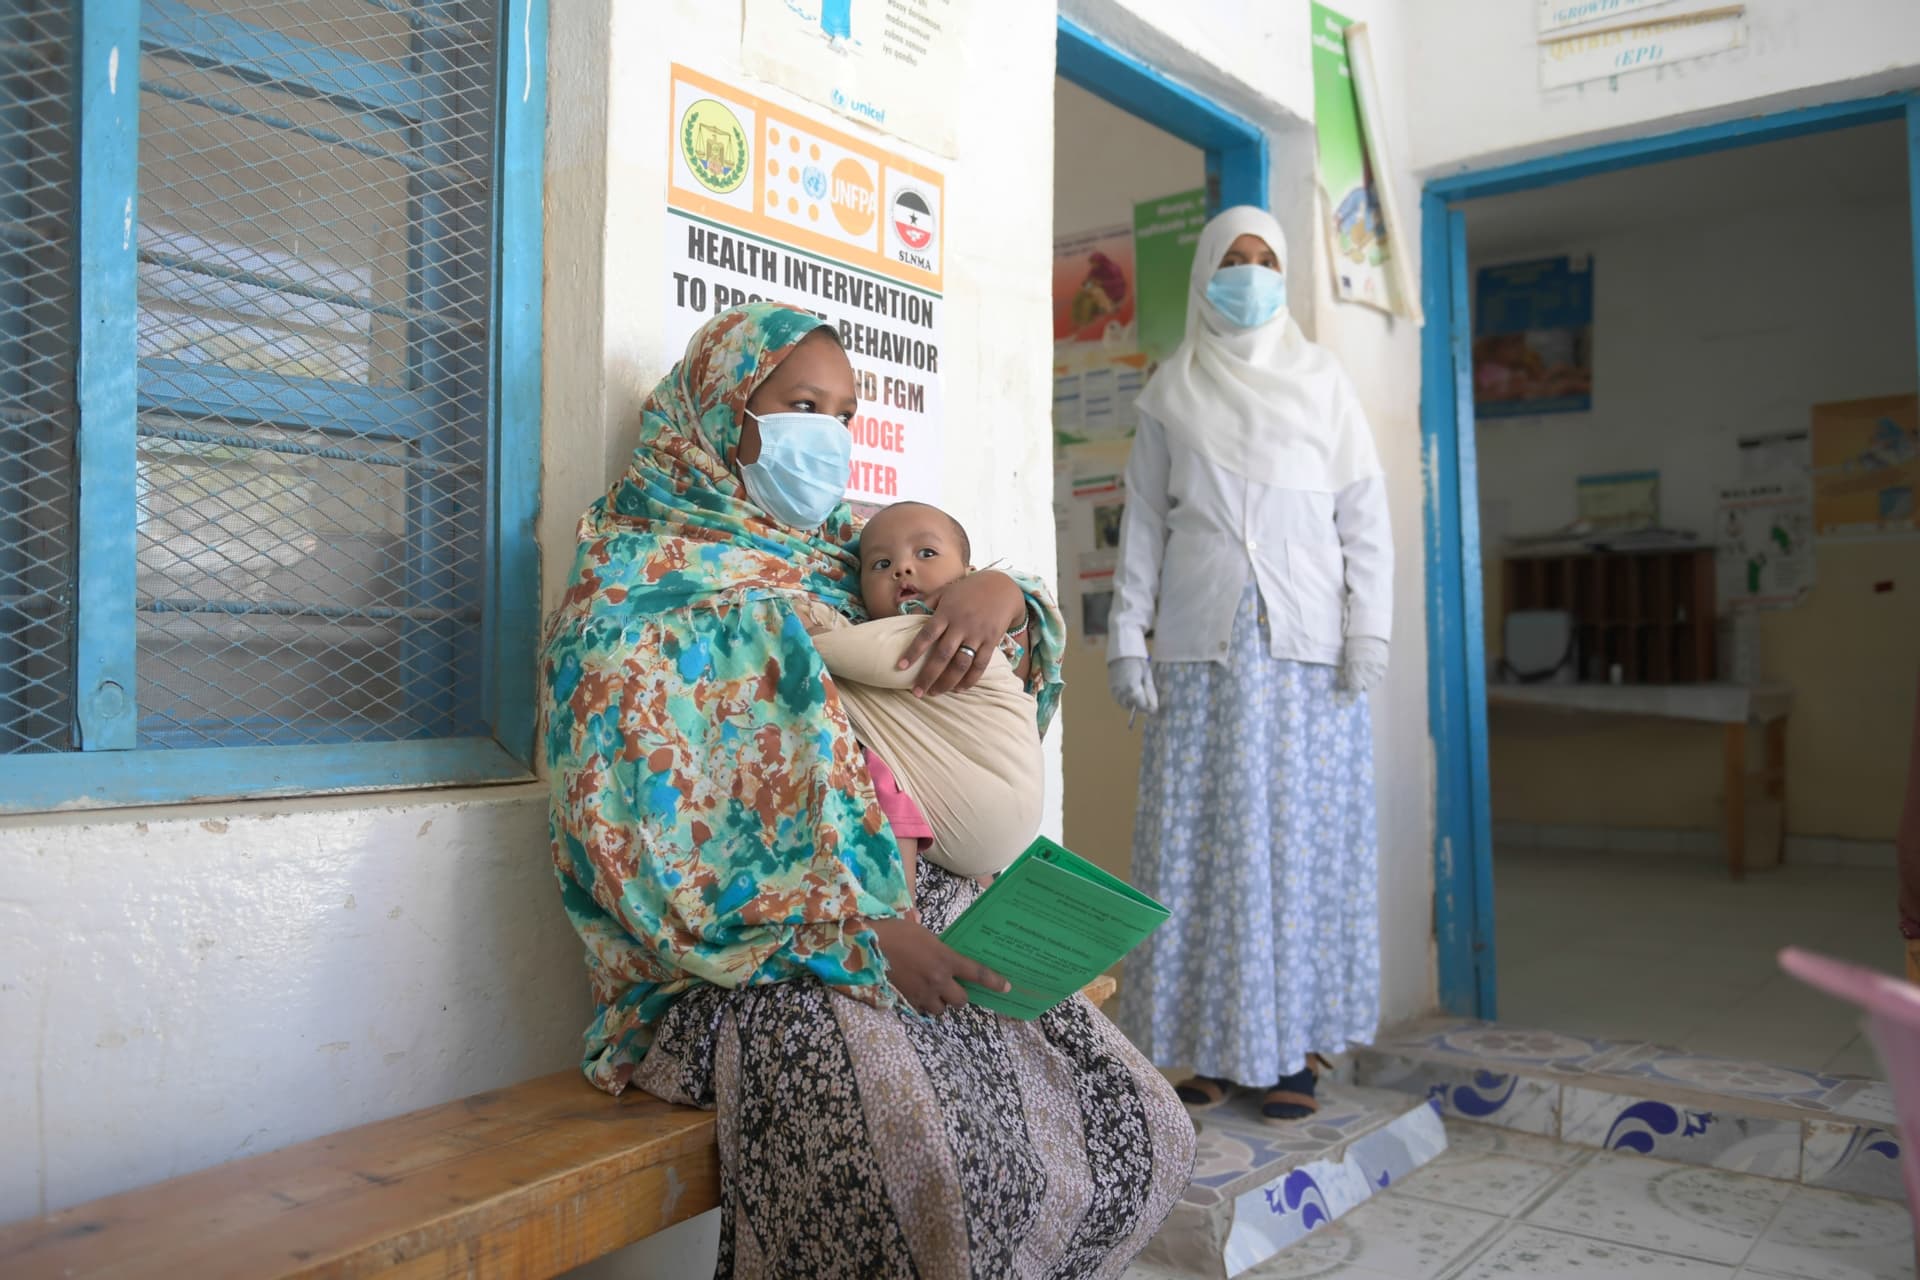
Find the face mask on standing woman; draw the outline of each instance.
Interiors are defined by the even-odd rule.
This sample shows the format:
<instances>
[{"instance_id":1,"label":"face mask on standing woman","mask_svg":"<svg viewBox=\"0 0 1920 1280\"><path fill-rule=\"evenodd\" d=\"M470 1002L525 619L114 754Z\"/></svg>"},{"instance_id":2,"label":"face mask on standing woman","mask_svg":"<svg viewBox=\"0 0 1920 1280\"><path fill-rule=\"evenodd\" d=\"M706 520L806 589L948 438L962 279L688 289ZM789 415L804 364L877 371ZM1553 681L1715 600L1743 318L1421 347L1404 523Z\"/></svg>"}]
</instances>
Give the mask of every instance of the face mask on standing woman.
<instances>
[{"instance_id":1,"label":"face mask on standing woman","mask_svg":"<svg viewBox=\"0 0 1920 1280\"><path fill-rule=\"evenodd\" d=\"M1220 315L1230 323L1242 329L1259 327L1279 316L1286 306L1285 276L1266 266L1249 264L1225 267L1217 271L1206 286L1206 297Z\"/></svg>"}]
</instances>

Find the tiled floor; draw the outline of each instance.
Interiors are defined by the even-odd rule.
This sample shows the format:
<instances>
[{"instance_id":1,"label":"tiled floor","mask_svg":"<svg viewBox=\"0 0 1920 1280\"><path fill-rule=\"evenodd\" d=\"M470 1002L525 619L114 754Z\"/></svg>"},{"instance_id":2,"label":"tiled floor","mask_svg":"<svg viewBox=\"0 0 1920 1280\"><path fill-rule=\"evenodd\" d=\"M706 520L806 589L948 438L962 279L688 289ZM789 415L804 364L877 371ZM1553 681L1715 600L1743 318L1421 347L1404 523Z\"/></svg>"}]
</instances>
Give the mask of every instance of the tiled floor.
<instances>
[{"instance_id":1,"label":"tiled floor","mask_svg":"<svg viewBox=\"0 0 1920 1280\"><path fill-rule=\"evenodd\" d=\"M1914 1276L1913 1231L1904 1206L1739 1174L1594 1151L1492 1128L1452 1123L1450 1151L1421 1172L1242 1276L1241 1280L1476 1280L1577 1277L1581 1280L1780 1280L1890 1280Z\"/></svg>"},{"instance_id":2,"label":"tiled floor","mask_svg":"<svg viewBox=\"0 0 1920 1280\"><path fill-rule=\"evenodd\" d=\"M1774 957L1783 946L1797 945L1893 972L1901 962L1901 944L1894 926L1894 884L1890 872L1827 866L1785 867L1732 882L1718 861L1675 855L1502 849L1495 858L1499 1018L1504 1023L1617 1040L1643 1040L1709 1053L1836 1074L1879 1075L1879 1067L1852 1011L1781 974Z\"/></svg>"}]
</instances>

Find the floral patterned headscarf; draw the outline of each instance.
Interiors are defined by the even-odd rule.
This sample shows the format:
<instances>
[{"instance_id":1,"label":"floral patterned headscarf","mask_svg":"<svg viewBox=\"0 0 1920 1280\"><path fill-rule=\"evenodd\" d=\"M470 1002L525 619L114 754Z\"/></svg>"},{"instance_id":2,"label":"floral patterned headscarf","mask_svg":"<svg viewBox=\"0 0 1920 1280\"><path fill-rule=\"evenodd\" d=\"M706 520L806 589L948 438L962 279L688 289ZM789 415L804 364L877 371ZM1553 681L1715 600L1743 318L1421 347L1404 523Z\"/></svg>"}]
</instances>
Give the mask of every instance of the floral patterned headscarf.
<instances>
[{"instance_id":1,"label":"floral patterned headscarf","mask_svg":"<svg viewBox=\"0 0 1920 1280\"><path fill-rule=\"evenodd\" d=\"M910 906L899 849L881 813L837 692L792 605L806 596L859 619L857 525L844 504L811 533L778 524L755 506L729 465L744 407L772 370L823 322L810 313L774 304L750 304L708 321L646 402L636 454L617 484L583 516L568 590L548 625L542 656L542 743L552 788L550 846L569 918L583 939L598 1011L586 1034L584 1070L596 1085L618 1093L645 1052L654 1022L689 987L814 980L881 1008L901 1005L864 917L896 916ZM1059 616L1041 587L1023 582L1043 623L1035 661L1049 712L1058 690Z\"/></svg>"}]
</instances>

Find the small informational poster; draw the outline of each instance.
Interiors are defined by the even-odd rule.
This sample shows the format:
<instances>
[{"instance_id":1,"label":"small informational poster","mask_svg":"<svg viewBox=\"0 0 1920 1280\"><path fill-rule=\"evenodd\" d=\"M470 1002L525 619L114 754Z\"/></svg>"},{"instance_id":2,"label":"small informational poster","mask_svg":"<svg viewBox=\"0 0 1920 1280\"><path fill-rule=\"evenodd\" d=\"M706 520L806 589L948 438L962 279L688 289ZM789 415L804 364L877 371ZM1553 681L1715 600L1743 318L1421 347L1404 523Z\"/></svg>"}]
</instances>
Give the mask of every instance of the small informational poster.
<instances>
[{"instance_id":1,"label":"small informational poster","mask_svg":"<svg viewBox=\"0 0 1920 1280\"><path fill-rule=\"evenodd\" d=\"M1920 398L1907 395L1817 405L1812 410L1811 463L1815 524L1822 535L1907 534L1920 531L1920 509L1915 500L1920 491Z\"/></svg>"},{"instance_id":2,"label":"small informational poster","mask_svg":"<svg viewBox=\"0 0 1920 1280\"><path fill-rule=\"evenodd\" d=\"M728 306L771 299L810 309L836 325L854 368L861 408L853 424L855 443L848 500L859 506L939 498L942 443L941 380L944 180L939 173L677 64L672 68L665 296L668 341L674 358L699 325Z\"/></svg>"},{"instance_id":3,"label":"small informational poster","mask_svg":"<svg viewBox=\"0 0 1920 1280\"><path fill-rule=\"evenodd\" d=\"M1631 18L1640 13L1672 4L1675 0L1536 0L1538 29L1541 34L1612 23Z\"/></svg>"},{"instance_id":4,"label":"small informational poster","mask_svg":"<svg viewBox=\"0 0 1920 1280\"><path fill-rule=\"evenodd\" d=\"M1196 189L1136 204L1134 210L1133 241L1136 264L1138 304L1136 326L1138 347L1153 367L1172 353L1184 338L1193 257L1207 217L1204 189Z\"/></svg>"},{"instance_id":5,"label":"small informational poster","mask_svg":"<svg viewBox=\"0 0 1920 1280\"><path fill-rule=\"evenodd\" d=\"M1394 247L1388 243L1343 33L1352 21L1322 4L1311 4L1311 33L1319 180L1327 204L1328 236L1336 297L1391 311L1389 259Z\"/></svg>"},{"instance_id":6,"label":"small informational poster","mask_svg":"<svg viewBox=\"0 0 1920 1280\"><path fill-rule=\"evenodd\" d=\"M1747 38L1743 5L1733 5L1665 18L1658 15L1646 22L1570 33L1564 38L1543 42L1539 54L1540 87L1547 91L1705 57L1743 47Z\"/></svg>"},{"instance_id":7,"label":"small informational poster","mask_svg":"<svg viewBox=\"0 0 1920 1280\"><path fill-rule=\"evenodd\" d=\"M1773 481L1723 487L1719 493L1716 538L1717 557L1715 578L1720 613L1739 608L1781 609L1796 605L1813 586L1815 574L1814 531L1804 483Z\"/></svg>"},{"instance_id":8,"label":"small informational poster","mask_svg":"<svg viewBox=\"0 0 1920 1280\"><path fill-rule=\"evenodd\" d=\"M1061 237L1056 241L1053 280L1054 340L1054 428L1056 445L1130 438L1135 428L1134 403L1145 383L1147 357L1137 349L1138 295L1134 238L1131 226L1115 226Z\"/></svg>"},{"instance_id":9,"label":"small informational poster","mask_svg":"<svg viewBox=\"0 0 1920 1280\"><path fill-rule=\"evenodd\" d=\"M1123 475L1127 454L1125 443L1071 446L1056 453L1056 536L1061 569L1062 607L1071 627L1088 643L1102 642L1108 633L1125 500Z\"/></svg>"},{"instance_id":10,"label":"small informational poster","mask_svg":"<svg viewBox=\"0 0 1920 1280\"><path fill-rule=\"evenodd\" d=\"M742 58L747 72L856 120L947 157L957 155L955 124L964 111L967 31L972 20L972 0L744 0Z\"/></svg>"},{"instance_id":11,"label":"small informational poster","mask_svg":"<svg viewBox=\"0 0 1920 1280\"><path fill-rule=\"evenodd\" d=\"M1576 479L1576 508L1578 521L1596 530L1646 530L1657 525L1659 518L1659 474L1656 470L1581 476Z\"/></svg>"},{"instance_id":12,"label":"small informational poster","mask_svg":"<svg viewBox=\"0 0 1920 1280\"><path fill-rule=\"evenodd\" d=\"M1593 266L1590 256L1563 256L1481 268L1476 281L1473 358L1476 416L1487 418L1589 411L1592 403Z\"/></svg>"}]
</instances>

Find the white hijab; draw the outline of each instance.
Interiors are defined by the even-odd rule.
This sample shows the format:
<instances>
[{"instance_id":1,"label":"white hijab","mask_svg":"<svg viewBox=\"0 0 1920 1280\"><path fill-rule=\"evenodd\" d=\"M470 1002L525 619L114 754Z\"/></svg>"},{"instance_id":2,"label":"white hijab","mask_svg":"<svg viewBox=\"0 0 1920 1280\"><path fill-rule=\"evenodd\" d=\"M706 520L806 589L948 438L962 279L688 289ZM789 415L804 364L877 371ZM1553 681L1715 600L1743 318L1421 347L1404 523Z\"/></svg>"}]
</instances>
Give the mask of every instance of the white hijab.
<instances>
[{"instance_id":1,"label":"white hijab","mask_svg":"<svg viewBox=\"0 0 1920 1280\"><path fill-rule=\"evenodd\" d=\"M1201 231L1191 273L1185 340L1151 378L1137 406L1160 423L1171 440L1248 479L1280 488L1335 493L1382 471L1369 427L1351 384L1331 353L1306 338L1284 307L1275 318L1251 330L1230 325L1206 297L1205 289L1232 242L1243 233L1265 239L1285 270L1288 254L1280 226L1270 214L1249 205L1221 211Z\"/></svg>"}]
</instances>

